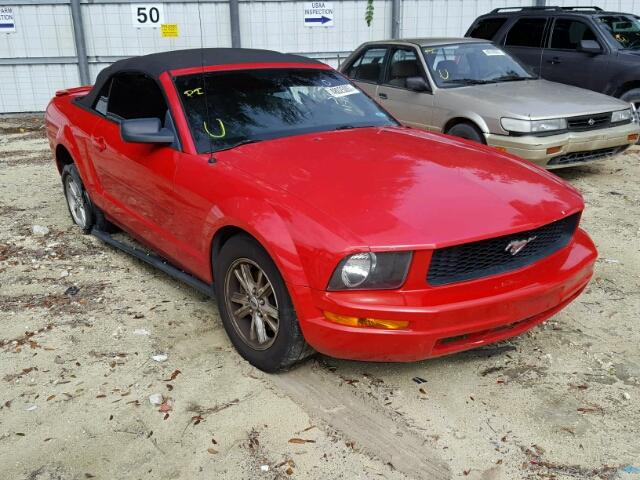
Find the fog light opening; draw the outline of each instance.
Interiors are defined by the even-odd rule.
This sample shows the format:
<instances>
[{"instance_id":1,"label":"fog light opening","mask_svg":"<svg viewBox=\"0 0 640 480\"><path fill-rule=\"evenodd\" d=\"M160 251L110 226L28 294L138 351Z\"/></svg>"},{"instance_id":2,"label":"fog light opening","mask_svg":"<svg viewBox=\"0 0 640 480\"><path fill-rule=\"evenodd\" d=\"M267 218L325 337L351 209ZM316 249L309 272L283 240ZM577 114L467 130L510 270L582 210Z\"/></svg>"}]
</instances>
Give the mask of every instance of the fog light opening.
<instances>
[{"instance_id":1,"label":"fog light opening","mask_svg":"<svg viewBox=\"0 0 640 480\"><path fill-rule=\"evenodd\" d=\"M562 149L562 146L553 146L555 147L550 147L546 149L546 154L549 155L560 153Z\"/></svg>"},{"instance_id":2,"label":"fog light opening","mask_svg":"<svg viewBox=\"0 0 640 480\"><path fill-rule=\"evenodd\" d=\"M409 324L409 321L388 320L369 318L356 317L337 314L325 311L323 312L326 319L334 323L353 327L366 328L372 328L393 330L407 328Z\"/></svg>"}]
</instances>

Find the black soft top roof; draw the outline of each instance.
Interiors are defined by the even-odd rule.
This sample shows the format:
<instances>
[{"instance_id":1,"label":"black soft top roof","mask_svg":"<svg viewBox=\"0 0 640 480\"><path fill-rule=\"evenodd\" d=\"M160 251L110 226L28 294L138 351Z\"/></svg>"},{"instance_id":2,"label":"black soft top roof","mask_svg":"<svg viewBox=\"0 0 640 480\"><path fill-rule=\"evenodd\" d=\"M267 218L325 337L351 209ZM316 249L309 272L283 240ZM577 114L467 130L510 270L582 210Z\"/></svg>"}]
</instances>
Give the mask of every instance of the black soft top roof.
<instances>
[{"instance_id":1,"label":"black soft top roof","mask_svg":"<svg viewBox=\"0 0 640 480\"><path fill-rule=\"evenodd\" d=\"M82 104L89 107L93 105L104 85L111 76L120 72L141 72L157 80L161 74L167 71L193 67L251 63L304 63L322 65L319 61L306 57L267 50L234 48L205 48L199 49L176 50L133 57L117 61L100 72L92 89L87 95L78 100Z\"/></svg>"}]
</instances>

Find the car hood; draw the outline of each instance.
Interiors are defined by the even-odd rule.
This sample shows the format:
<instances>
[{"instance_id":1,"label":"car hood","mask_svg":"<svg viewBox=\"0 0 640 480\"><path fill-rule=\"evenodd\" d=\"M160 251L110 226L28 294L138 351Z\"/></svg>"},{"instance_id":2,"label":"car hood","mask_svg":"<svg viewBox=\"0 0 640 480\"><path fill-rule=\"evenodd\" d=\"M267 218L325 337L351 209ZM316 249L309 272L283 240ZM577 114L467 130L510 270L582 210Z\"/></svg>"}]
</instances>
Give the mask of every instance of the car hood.
<instances>
[{"instance_id":1,"label":"car hood","mask_svg":"<svg viewBox=\"0 0 640 480\"><path fill-rule=\"evenodd\" d=\"M456 110L471 108L482 116L500 117L507 116L519 118L534 119L554 118L587 115L629 108L627 103L609 96L584 89L539 79L524 81L506 82L447 89L438 91L442 96L442 104Z\"/></svg>"},{"instance_id":2,"label":"car hood","mask_svg":"<svg viewBox=\"0 0 640 480\"><path fill-rule=\"evenodd\" d=\"M241 146L216 157L249 174L258 182L263 182L296 197L308 207L321 211L347 228L362 245L374 248L439 247L530 229L556 220L582 209L583 203L579 193L559 178L532 165L479 145L445 136L402 127L369 128L302 135ZM294 218L296 205L288 204L286 208L290 209Z\"/></svg>"}]
</instances>

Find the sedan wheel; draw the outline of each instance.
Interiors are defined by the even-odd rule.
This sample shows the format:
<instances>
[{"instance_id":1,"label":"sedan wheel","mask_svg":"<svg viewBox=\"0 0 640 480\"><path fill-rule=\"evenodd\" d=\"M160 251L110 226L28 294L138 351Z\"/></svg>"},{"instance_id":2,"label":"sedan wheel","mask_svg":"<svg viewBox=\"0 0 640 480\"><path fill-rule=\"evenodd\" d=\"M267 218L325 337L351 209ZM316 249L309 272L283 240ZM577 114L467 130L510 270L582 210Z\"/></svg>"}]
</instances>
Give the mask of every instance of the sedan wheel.
<instances>
[{"instance_id":1,"label":"sedan wheel","mask_svg":"<svg viewBox=\"0 0 640 480\"><path fill-rule=\"evenodd\" d=\"M278 303L273 286L265 272L252 260L245 258L240 258L233 262L227 272L225 280L225 299L234 327L244 342L255 350L264 350L270 347L277 337L279 326L279 320Z\"/></svg>"}]
</instances>

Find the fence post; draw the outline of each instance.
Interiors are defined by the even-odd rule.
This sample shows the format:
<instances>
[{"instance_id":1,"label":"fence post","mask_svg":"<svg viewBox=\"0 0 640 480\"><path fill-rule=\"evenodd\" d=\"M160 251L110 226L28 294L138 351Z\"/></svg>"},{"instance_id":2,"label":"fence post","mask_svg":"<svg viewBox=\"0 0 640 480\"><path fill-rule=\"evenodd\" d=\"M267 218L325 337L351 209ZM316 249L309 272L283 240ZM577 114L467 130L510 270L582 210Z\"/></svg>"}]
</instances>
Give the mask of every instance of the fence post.
<instances>
[{"instance_id":1,"label":"fence post","mask_svg":"<svg viewBox=\"0 0 640 480\"><path fill-rule=\"evenodd\" d=\"M229 0L230 25L231 35L231 43L233 48L240 48L241 46L240 17L239 19L239 0Z\"/></svg>"},{"instance_id":2,"label":"fence post","mask_svg":"<svg viewBox=\"0 0 640 480\"><path fill-rule=\"evenodd\" d=\"M71 0L70 4L71 6L72 22L74 34L74 40L77 58L80 81L82 85L86 85L90 84L90 78L84 28L80 4L80 0Z\"/></svg>"},{"instance_id":3,"label":"fence post","mask_svg":"<svg viewBox=\"0 0 640 480\"><path fill-rule=\"evenodd\" d=\"M401 14L400 12L401 8L401 0L392 0L392 10L391 23L392 21L391 30L391 35L394 40L400 38L400 24L401 18L400 20Z\"/></svg>"}]
</instances>

